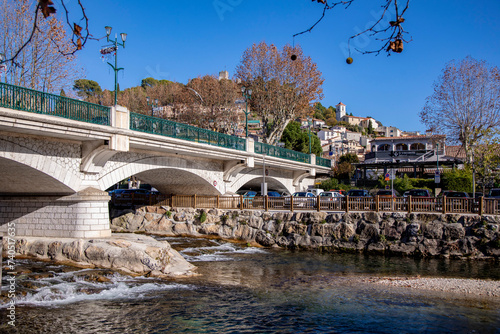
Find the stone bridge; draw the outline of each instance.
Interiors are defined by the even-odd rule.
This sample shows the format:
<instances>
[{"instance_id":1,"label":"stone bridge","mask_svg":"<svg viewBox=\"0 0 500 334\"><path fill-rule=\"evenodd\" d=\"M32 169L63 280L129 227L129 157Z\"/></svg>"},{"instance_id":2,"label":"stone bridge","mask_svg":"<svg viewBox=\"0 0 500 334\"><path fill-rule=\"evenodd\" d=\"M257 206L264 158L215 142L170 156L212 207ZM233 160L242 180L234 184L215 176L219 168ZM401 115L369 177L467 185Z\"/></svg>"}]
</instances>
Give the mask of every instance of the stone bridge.
<instances>
[{"instance_id":1,"label":"stone bridge","mask_svg":"<svg viewBox=\"0 0 500 334\"><path fill-rule=\"evenodd\" d=\"M316 175L328 173L331 169L329 161L310 155L256 142L252 140L225 135L186 125L130 112L125 108L118 106L109 108L0 83L0 230L6 230L8 224L15 225L17 236L80 237L100 237L110 235L108 207L109 195L104 191L116 183L133 176L167 194L223 195L247 187L257 187L265 180L269 189L292 192L305 189L314 183Z\"/></svg>"}]
</instances>

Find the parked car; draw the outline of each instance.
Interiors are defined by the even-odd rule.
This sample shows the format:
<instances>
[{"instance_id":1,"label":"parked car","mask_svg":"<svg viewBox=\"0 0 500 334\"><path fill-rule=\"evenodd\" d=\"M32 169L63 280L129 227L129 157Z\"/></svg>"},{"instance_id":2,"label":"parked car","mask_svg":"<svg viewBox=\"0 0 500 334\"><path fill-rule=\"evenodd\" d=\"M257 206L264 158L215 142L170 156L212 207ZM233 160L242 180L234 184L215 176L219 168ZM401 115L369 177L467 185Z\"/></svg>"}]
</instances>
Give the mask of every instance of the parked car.
<instances>
[{"instance_id":1,"label":"parked car","mask_svg":"<svg viewBox=\"0 0 500 334\"><path fill-rule=\"evenodd\" d=\"M469 196L466 192L454 191L450 191L452 192L448 192L446 195L447 198L469 198Z\"/></svg>"},{"instance_id":2,"label":"parked car","mask_svg":"<svg viewBox=\"0 0 500 334\"><path fill-rule=\"evenodd\" d=\"M500 199L500 188L495 188L491 189L489 193L488 198Z\"/></svg>"},{"instance_id":3,"label":"parked car","mask_svg":"<svg viewBox=\"0 0 500 334\"><path fill-rule=\"evenodd\" d=\"M267 197L281 197L280 193L276 191L268 191L267 195L269 196Z\"/></svg>"},{"instance_id":4,"label":"parked car","mask_svg":"<svg viewBox=\"0 0 500 334\"><path fill-rule=\"evenodd\" d=\"M316 197L313 193L309 192L295 192L289 197L285 198L285 205L290 205L291 201L291 197L293 197L293 200L294 206L301 207L309 206L311 207L315 205L316 201Z\"/></svg>"},{"instance_id":5,"label":"parked car","mask_svg":"<svg viewBox=\"0 0 500 334\"><path fill-rule=\"evenodd\" d=\"M429 190L425 189L412 189L408 192L408 196L417 197L432 197L432 196Z\"/></svg>"},{"instance_id":6,"label":"parked car","mask_svg":"<svg viewBox=\"0 0 500 334\"><path fill-rule=\"evenodd\" d=\"M315 189L308 189L307 192L309 192L313 194L314 196L318 196L321 193L325 191L322 189L317 188Z\"/></svg>"},{"instance_id":7,"label":"parked car","mask_svg":"<svg viewBox=\"0 0 500 334\"><path fill-rule=\"evenodd\" d=\"M319 195L320 197L320 201L340 201L344 196L338 192L334 191L326 191L328 192L323 192Z\"/></svg>"},{"instance_id":8,"label":"parked car","mask_svg":"<svg viewBox=\"0 0 500 334\"><path fill-rule=\"evenodd\" d=\"M383 197L396 197L398 196L397 191L393 190L378 190L376 194L376 196Z\"/></svg>"},{"instance_id":9,"label":"parked car","mask_svg":"<svg viewBox=\"0 0 500 334\"><path fill-rule=\"evenodd\" d=\"M338 190L332 189L328 191L333 192L337 192L344 196L345 196L347 192L344 190Z\"/></svg>"},{"instance_id":10,"label":"parked car","mask_svg":"<svg viewBox=\"0 0 500 334\"><path fill-rule=\"evenodd\" d=\"M367 190L359 189L352 189L347 192L347 196L352 197L371 197L368 191Z\"/></svg>"}]
</instances>

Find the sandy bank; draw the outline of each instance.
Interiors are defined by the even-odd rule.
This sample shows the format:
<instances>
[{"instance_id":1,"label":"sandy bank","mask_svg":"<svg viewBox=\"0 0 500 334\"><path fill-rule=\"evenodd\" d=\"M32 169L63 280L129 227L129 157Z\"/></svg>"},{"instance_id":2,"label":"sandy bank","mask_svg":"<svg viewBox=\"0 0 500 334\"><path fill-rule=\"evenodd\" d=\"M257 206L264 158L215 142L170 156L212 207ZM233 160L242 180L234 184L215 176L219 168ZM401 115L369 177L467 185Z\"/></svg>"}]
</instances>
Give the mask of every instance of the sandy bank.
<instances>
[{"instance_id":1,"label":"sandy bank","mask_svg":"<svg viewBox=\"0 0 500 334\"><path fill-rule=\"evenodd\" d=\"M466 295L494 297L500 297L500 281L487 280L471 279L443 278L406 277L371 277L367 278L363 278L362 281L379 285L384 285L396 287L433 291L448 292Z\"/></svg>"}]
</instances>

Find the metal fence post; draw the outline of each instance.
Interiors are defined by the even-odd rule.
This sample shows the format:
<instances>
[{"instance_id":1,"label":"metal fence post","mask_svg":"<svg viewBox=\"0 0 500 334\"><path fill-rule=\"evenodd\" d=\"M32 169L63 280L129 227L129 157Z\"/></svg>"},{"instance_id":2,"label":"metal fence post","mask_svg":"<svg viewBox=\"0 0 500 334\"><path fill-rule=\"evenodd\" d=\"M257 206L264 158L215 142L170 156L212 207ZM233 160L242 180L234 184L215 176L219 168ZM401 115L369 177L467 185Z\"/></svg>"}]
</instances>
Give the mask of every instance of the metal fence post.
<instances>
[{"instance_id":1,"label":"metal fence post","mask_svg":"<svg viewBox=\"0 0 500 334\"><path fill-rule=\"evenodd\" d=\"M320 198L319 193L316 197L317 201L317 212L320 212L321 209L320 204Z\"/></svg>"},{"instance_id":2,"label":"metal fence post","mask_svg":"<svg viewBox=\"0 0 500 334\"><path fill-rule=\"evenodd\" d=\"M443 201L442 208L442 213L445 214L446 214L446 196L444 196L442 197Z\"/></svg>"},{"instance_id":3,"label":"metal fence post","mask_svg":"<svg viewBox=\"0 0 500 334\"><path fill-rule=\"evenodd\" d=\"M379 195L376 195L375 200L375 201L376 209L375 207L376 212L379 212Z\"/></svg>"},{"instance_id":4,"label":"metal fence post","mask_svg":"<svg viewBox=\"0 0 500 334\"><path fill-rule=\"evenodd\" d=\"M349 211L349 197L348 195L344 198L346 198L346 207L345 212L348 213Z\"/></svg>"}]
</instances>

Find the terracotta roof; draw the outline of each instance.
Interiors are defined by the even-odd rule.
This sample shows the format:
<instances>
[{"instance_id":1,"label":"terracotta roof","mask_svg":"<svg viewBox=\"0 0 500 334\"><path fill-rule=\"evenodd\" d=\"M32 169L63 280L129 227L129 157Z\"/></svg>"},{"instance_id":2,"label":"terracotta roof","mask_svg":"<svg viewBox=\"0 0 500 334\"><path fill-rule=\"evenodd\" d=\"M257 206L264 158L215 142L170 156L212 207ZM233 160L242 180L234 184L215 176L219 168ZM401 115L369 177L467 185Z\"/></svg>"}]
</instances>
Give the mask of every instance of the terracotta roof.
<instances>
[{"instance_id":1,"label":"terracotta roof","mask_svg":"<svg viewBox=\"0 0 500 334\"><path fill-rule=\"evenodd\" d=\"M451 157L458 158L463 158L464 160L465 156L466 158L465 151L461 145L459 146L446 146L446 155Z\"/></svg>"},{"instance_id":2,"label":"terracotta roof","mask_svg":"<svg viewBox=\"0 0 500 334\"><path fill-rule=\"evenodd\" d=\"M346 105L341 102L340 102L336 105L344 105L344 106Z\"/></svg>"},{"instance_id":3,"label":"terracotta roof","mask_svg":"<svg viewBox=\"0 0 500 334\"><path fill-rule=\"evenodd\" d=\"M346 115L342 117L357 118L365 120L368 119L366 117L362 117L354 116Z\"/></svg>"}]
</instances>

